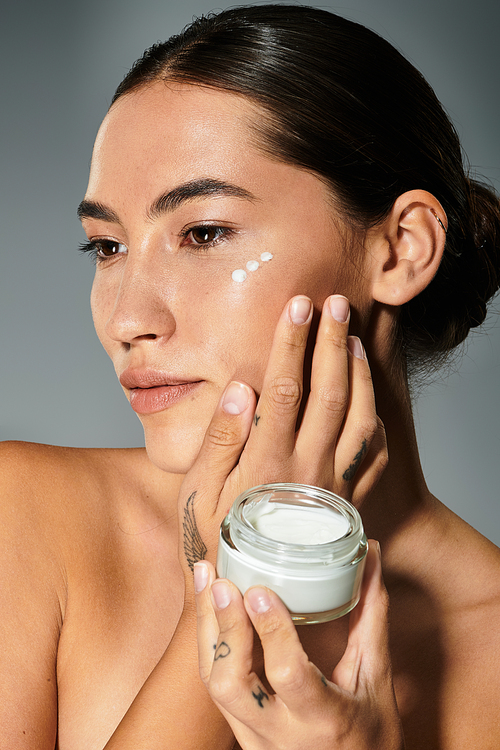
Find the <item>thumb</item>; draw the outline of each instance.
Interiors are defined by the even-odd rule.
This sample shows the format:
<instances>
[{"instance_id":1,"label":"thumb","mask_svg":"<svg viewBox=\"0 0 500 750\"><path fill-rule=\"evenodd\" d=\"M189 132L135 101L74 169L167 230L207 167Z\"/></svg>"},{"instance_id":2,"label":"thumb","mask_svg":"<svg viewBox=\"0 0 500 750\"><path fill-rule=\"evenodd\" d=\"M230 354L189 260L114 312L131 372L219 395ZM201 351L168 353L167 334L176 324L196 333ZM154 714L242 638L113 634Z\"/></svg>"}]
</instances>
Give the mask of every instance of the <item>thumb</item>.
<instances>
[{"instance_id":1,"label":"thumb","mask_svg":"<svg viewBox=\"0 0 500 750\"><path fill-rule=\"evenodd\" d=\"M385 683L392 690L392 676L389 646L389 627L388 623L389 599L382 576L380 549L378 542L370 539L359 603L350 615L348 642L345 653L333 673L333 681L340 687L354 693L364 683L380 686Z\"/></svg>"}]
</instances>

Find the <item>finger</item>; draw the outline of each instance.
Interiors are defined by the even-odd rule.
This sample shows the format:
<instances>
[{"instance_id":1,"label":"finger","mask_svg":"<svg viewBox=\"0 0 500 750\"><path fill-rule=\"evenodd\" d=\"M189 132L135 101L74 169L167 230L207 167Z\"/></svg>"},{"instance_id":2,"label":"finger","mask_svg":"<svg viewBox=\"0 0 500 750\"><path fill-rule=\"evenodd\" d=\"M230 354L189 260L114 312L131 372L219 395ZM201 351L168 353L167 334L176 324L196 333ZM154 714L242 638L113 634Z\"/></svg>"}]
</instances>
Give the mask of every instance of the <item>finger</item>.
<instances>
[{"instance_id":1,"label":"finger","mask_svg":"<svg viewBox=\"0 0 500 750\"><path fill-rule=\"evenodd\" d=\"M371 442L367 453L358 469L356 471L351 492L351 499L355 506L359 509L367 496L374 489L388 464L389 458L386 434L384 425L381 419L377 417L377 429Z\"/></svg>"},{"instance_id":2,"label":"finger","mask_svg":"<svg viewBox=\"0 0 500 750\"><path fill-rule=\"evenodd\" d=\"M292 299L284 309L277 326L262 387L255 414L254 422L245 453L251 453L257 465L265 460L267 466L280 465L294 452L296 424L303 392L303 365L313 310L311 301L306 297L299 296Z\"/></svg>"},{"instance_id":3,"label":"finger","mask_svg":"<svg viewBox=\"0 0 500 750\"><path fill-rule=\"evenodd\" d=\"M226 711L241 722L250 724L257 730L255 723L263 718L269 723L269 715L274 705L274 697L263 687L262 683L253 670L253 629L244 606L242 597L236 586L226 579L218 579L212 584L211 593L220 634L213 650L213 663L208 688L213 699Z\"/></svg>"},{"instance_id":4,"label":"finger","mask_svg":"<svg viewBox=\"0 0 500 750\"><path fill-rule=\"evenodd\" d=\"M244 383L232 382L225 390L205 435L198 457L184 479L179 496L179 521L182 525L181 538L186 566L193 572L195 562L208 558L215 559L219 525L227 509L227 504L219 510L219 502L222 489L231 471L237 463L250 429L255 400L254 392Z\"/></svg>"},{"instance_id":5,"label":"finger","mask_svg":"<svg viewBox=\"0 0 500 750\"><path fill-rule=\"evenodd\" d=\"M211 598L211 586L216 578L215 568L207 561L202 561L194 565L194 584L197 615L197 635L200 677L206 686L209 682L214 658L214 645L218 642L219 629Z\"/></svg>"},{"instance_id":6,"label":"finger","mask_svg":"<svg viewBox=\"0 0 500 750\"><path fill-rule=\"evenodd\" d=\"M197 496L196 503L200 508L200 512L212 514L215 508L203 504L200 499L203 495L203 487L209 487L211 496L218 497L227 477L237 462L250 431L255 405L255 395L252 389L246 384L234 381L227 386L207 430L198 456L193 466L189 471L183 483L183 492L188 498L194 491Z\"/></svg>"},{"instance_id":7,"label":"finger","mask_svg":"<svg viewBox=\"0 0 500 750\"><path fill-rule=\"evenodd\" d=\"M351 335L348 339L349 361L349 400L344 423L337 444L335 455L335 482L337 491L344 496L350 497L353 483L359 470L367 456L380 423L377 417L374 391L370 370L364 349L359 339Z\"/></svg>"},{"instance_id":8,"label":"finger","mask_svg":"<svg viewBox=\"0 0 500 750\"><path fill-rule=\"evenodd\" d=\"M296 444L296 451L299 458L304 458L303 462L309 475L306 480L311 484L325 484L331 486L333 475L333 456L349 403L349 382L347 337L350 315L349 302L344 296L334 295L325 300L316 338L311 371L311 388Z\"/></svg>"},{"instance_id":9,"label":"finger","mask_svg":"<svg viewBox=\"0 0 500 750\"><path fill-rule=\"evenodd\" d=\"M392 678L389 645L388 611L389 605L388 595L382 577L381 562L378 542L370 539L359 603L350 615L348 642L345 653L333 673L333 681L340 687L353 693L369 684L375 689L381 689L384 685L392 693Z\"/></svg>"},{"instance_id":10,"label":"finger","mask_svg":"<svg viewBox=\"0 0 500 750\"><path fill-rule=\"evenodd\" d=\"M328 698L325 692L326 680L316 666L310 662L303 648L288 610L278 596L270 590L260 586L251 588L246 592L244 600L246 609L263 646L266 678L276 694L276 699L297 716L310 713L312 705L320 710L320 703Z\"/></svg>"}]
</instances>

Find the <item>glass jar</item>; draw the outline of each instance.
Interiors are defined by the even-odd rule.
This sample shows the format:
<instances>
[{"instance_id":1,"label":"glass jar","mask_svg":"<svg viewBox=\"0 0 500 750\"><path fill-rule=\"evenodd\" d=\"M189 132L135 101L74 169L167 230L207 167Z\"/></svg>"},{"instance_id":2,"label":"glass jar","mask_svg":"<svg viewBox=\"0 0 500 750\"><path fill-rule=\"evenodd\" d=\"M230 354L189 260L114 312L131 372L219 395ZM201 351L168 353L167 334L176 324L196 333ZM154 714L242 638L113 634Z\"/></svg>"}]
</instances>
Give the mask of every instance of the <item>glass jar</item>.
<instances>
[{"instance_id":1,"label":"glass jar","mask_svg":"<svg viewBox=\"0 0 500 750\"><path fill-rule=\"evenodd\" d=\"M273 483L255 487L243 493L236 499L221 526L217 558L217 575L233 581L242 593L253 585L264 585L279 595L297 623L317 623L332 620L349 612L358 602L367 549L367 543L359 513L349 502L330 492L313 486L287 483Z\"/></svg>"}]
</instances>

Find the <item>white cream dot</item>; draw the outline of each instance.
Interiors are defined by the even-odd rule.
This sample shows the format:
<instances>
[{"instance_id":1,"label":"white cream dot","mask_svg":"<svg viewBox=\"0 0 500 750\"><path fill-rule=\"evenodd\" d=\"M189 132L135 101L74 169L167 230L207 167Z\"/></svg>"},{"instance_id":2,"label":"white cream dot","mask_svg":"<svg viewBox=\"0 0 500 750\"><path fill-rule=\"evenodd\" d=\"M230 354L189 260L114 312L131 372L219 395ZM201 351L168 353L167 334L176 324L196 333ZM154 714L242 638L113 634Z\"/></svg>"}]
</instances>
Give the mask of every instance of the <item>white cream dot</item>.
<instances>
[{"instance_id":1,"label":"white cream dot","mask_svg":"<svg viewBox=\"0 0 500 750\"><path fill-rule=\"evenodd\" d=\"M252 260L247 262L246 267L248 271L252 272L256 271L259 267L259 262L255 260Z\"/></svg>"},{"instance_id":2,"label":"white cream dot","mask_svg":"<svg viewBox=\"0 0 500 750\"><path fill-rule=\"evenodd\" d=\"M260 259L264 262L271 260L273 258L273 254L272 254L269 252L265 252L261 254Z\"/></svg>"},{"instance_id":3,"label":"white cream dot","mask_svg":"<svg viewBox=\"0 0 500 750\"><path fill-rule=\"evenodd\" d=\"M232 272L232 279L237 282L241 282L245 281L247 277L247 273L242 269L238 269Z\"/></svg>"}]
</instances>

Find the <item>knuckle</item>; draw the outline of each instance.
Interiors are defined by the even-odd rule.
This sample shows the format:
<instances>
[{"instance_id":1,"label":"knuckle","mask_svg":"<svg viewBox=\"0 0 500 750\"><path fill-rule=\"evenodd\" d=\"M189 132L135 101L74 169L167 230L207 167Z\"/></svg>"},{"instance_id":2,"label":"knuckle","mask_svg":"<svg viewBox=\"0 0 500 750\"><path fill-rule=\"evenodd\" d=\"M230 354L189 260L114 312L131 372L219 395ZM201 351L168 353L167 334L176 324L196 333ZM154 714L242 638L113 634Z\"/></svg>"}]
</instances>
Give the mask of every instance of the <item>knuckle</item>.
<instances>
[{"instance_id":1,"label":"knuckle","mask_svg":"<svg viewBox=\"0 0 500 750\"><path fill-rule=\"evenodd\" d=\"M238 445L240 444L239 436L228 426L219 423L210 425L207 434L207 443L209 447L230 447Z\"/></svg>"},{"instance_id":2,"label":"knuckle","mask_svg":"<svg viewBox=\"0 0 500 750\"><path fill-rule=\"evenodd\" d=\"M377 417L377 430L372 444L373 448L374 458L373 463L375 470L381 472L385 470L389 462L389 454L385 430L384 426L381 420Z\"/></svg>"},{"instance_id":3,"label":"knuckle","mask_svg":"<svg viewBox=\"0 0 500 750\"><path fill-rule=\"evenodd\" d=\"M361 418L358 418L353 426L353 434L362 440L366 440L370 442L377 431L378 425L376 416L368 416L368 415Z\"/></svg>"},{"instance_id":4,"label":"knuckle","mask_svg":"<svg viewBox=\"0 0 500 750\"><path fill-rule=\"evenodd\" d=\"M273 666L267 675L270 682L278 693L281 687L286 687L287 692L292 692L301 693L305 688L308 676L308 661L306 657L304 660L297 660L290 664L284 664Z\"/></svg>"},{"instance_id":5,"label":"knuckle","mask_svg":"<svg viewBox=\"0 0 500 750\"><path fill-rule=\"evenodd\" d=\"M317 397L320 404L327 410L337 415L344 414L348 405L348 394L346 390L333 386L322 385L318 390Z\"/></svg>"},{"instance_id":6,"label":"knuckle","mask_svg":"<svg viewBox=\"0 0 500 750\"><path fill-rule=\"evenodd\" d=\"M211 672L211 665L209 666L200 664L199 667L199 671L200 677L205 686L208 686L210 680Z\"/></svg>"},{"instance_id":7,"label":"knuckle","mask_svg":"<svg viewBox=\"0 0 500 750\"><path fill-rule=\"evenodd\" d=\"M302 389L301 385L296 379L289 377L276 378L269 384L269 398L272 406L278 410L283 410L290 411L299 407L302 396Z\"/></svg>"},{"instance_id":8,"label":"knuckle","mask_svg":"<svg viewBox=\"0 0 500 750\"><path fill-rule=\"evenodd\" d=\"M325 337L328 342L332 346L345 356L347 356L348 347L347 344L347 340L344 335L339 335L337 326L328 326L325 331Z\"/></svg>"},{"instance_id":9,"label":"knuckle","mask_svg":"<svg viewBox=\"0 0 500 750\"><path fill-rule=\"evenodd\" d=\"M308 338L308 330L307 326L287 326L283 333L282 342L285 347L293 351L299 349L304 349Z\"/></svg>"},{"instance_id":10,"label":"knuckle","mask_svg":"<svg viewBox=\"0 0 500 750\"><path fill-rule=\"evenodd\" d=\"M280 630L283 635L282 621L274 612L270 611L263 617L258 624L258 634L261 639L265 638L270 639L274 637L280 637Z\"/></svg>"},{"instance_id":11,"label":"knuckle","mask_svg":"<svg viewBox=\"0 0 500 750\"><path fill-rule=\"evenodd\" d=\"M232 674L218 677L211 677L208 684L209 693L213 699L225 707L229 708L237 703L242 698L242 683L234 678Z\"/></svg>"},{"instance_id":12,"label":"knuckle","mask_svg":"<svg viewBox=\"0 0 500 750\"><path fill-rule=\"evenodd\" d=\"M389 456L387 446L379 451L375 459L375 469L377 473L381 473L385 471L389 463Z\"/></svg>"}]
</instances>

